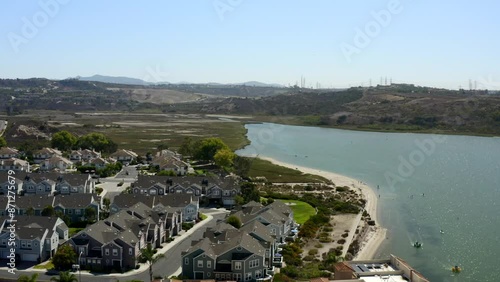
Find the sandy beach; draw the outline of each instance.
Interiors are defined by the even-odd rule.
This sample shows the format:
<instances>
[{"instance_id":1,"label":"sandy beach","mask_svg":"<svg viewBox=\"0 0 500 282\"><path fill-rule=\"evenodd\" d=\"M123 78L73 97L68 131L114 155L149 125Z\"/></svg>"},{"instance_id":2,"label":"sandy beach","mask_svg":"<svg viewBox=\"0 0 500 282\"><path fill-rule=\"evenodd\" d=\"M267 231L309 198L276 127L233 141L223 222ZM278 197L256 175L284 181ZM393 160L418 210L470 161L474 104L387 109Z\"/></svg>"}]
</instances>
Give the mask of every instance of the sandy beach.
<instances>
[{"instance_id":1,"label":"sandy beach","mask_svg":"<svg viewBox=\"0 0 500 282\"><path fill-rule=\"evenodd\" d=\"M312 174L321 176L331 180L336 186L346 186L358 192L361 192L367 202L365 208L377 225L371 228L369 232L361 244L361 248L355 258L356 259L372 259L380 246L384 241L386 237L386 229L381 227L379 224L377 209L378 198L374 190L364 183L352 178L342 175L336 173L319 170L286 163L271 158L263 157L258 157L269 161L275 164L294 169L298 169L304 173Z\"/></svg>"}]
</instances>

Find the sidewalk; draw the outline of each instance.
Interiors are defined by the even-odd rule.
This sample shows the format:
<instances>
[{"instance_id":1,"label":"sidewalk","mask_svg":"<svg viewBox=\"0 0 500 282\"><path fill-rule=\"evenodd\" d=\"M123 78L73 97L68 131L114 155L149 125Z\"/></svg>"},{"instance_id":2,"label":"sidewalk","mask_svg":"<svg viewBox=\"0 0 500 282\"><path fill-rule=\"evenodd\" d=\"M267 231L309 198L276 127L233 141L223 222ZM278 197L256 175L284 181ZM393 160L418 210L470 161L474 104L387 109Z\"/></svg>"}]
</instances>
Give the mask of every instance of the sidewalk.
<instances>
[{"instance_id":1,"label":"sidewalk","mask_svg":"<svg viewBox=\"0 0 500 282\"><path fill-rule=\"evenodd\" d=\"M187 237L213 220L213 216L211 214L207 214L207 218L197 224L195 224L192 228L187 231L181 231L180 235L175 237L175 240L165 245L160 249L156 249L158 250L156 255L163 254L167 253L171 248L178 244L182 241ZM90 273L89 271L83 270L81 271L81 275L90 276L97 276L101 278L107 277L111 278L120 277L125 277L140 274L148 270L149 266L148 263L139 263L140 267L137 269L131 270L124 273L112 273L108 274L100 273ZM22 271L28 271L32 273L35 272L42 272L44 273L48 270L44 269L35 269L32 267Z\"/></svg>"}]
</instances>

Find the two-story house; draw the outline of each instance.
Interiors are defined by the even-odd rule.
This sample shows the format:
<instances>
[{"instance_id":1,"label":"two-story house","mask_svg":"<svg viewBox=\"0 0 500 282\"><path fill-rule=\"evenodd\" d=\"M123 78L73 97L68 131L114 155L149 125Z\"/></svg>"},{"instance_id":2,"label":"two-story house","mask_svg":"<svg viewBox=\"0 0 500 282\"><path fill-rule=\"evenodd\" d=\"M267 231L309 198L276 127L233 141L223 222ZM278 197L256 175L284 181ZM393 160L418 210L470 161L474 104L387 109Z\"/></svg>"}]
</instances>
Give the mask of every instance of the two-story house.
<instances>
[{"instance_id":1,"label":"two-story house","mask_svg":"<svg viewBox=\"0 0 500 282\"><path fill-rule=\"evenodd\" d=\"M8 195L8 191L13 191L16 195L21 193L22 192L23 182L26 176L26 172L16 172L16 173L12 175L8 174L9 173L5 171L1 171L3 172L0 172L0 181L4 181L0 183L0 194L4 195Z\"/></svg>"},{"instance_id":2,"label":"two-story house","mask_svg":"<svg viewBox=\"0 0 500 282\"><path fill-rule=\"evenodd\" d=\"M59 156L62 157L62 154L60 150L49 148L44 148L42 149L37 151L33 153L33 159L36 164L39 164L45 161L45 160L55 156Z\"/></svg>"},{"instance_id":3,"label":"two-story house","mask_svg":"<svg viewBox=\"0 0 500 282\"><path fill-rule=\"evenodd\" d=\"M166 195L166 183L170 178L166 176L156 176L138 175L138 180L131 185L132 193L137 194L160 195Z\"/></svg>"},{"instance_id":4,"label":"two-story house","mask_svg":"<svg viewBox=\"0 0 500 282\"><path fill-rule=\"evenodd\" d=\"M2 217L0 229L0 258L5 259L10 255L12 247L18 261L42 262L52 257L56 252L60 242L68 239L68 228L61 218L52 217L15 216L15 222L11 222L11 217ZM15 237L15 246L10 246L8 243L13 233ZM13 232L7 227L14 226Z\"/></svg>"},{"instance_id":5,"label":"two-story house","mask_svg":"<svg viewBox=\"0 0 500 282\"><path fill-rule=\"evenodd\" d=\"M95 181L90 174L62 174L58 176L56 181L55 190L57 194L66 195L78 193L93 193L95 189Z\"/></svg>"},{"instance_id":6,"label":"two-story house","mask_svg":"<svg viewBox=\"0 0 500 282\"><path fill-rule=\"evenodd\" d=\"M276 201L266 207L253 201L243 206L241 210L231 213L239 218L244 226L254 221L258 221L265 225L269 232L269 234L276 238L277 241L281 243L285 242L286 238L292 236L296 236L291 232L295 225L293 218L293 211L285 204L280 201Z\"/></svg>"},{"instance_id":7,"label":"two-story house","mask_svg":"<svg viewBox=\"0 0 500 282\"><path fill-rule=\"evenodd\" d=\"M57 180L58 174L54 173L33 173L31 174L27 174L24 179L23 184L23 191L24 195L53 195L55 192L55 188L56 182L53 180Z\"/></svg>"},{"instance_id":8,"label":"two-story house","mask_svg":"<svg viewBox=\"0 0 500 282\"><path fill-rule=\"evenodd\" d=\"M87 218L86 209L92 209L94 213L95 220L99 219L100 207L100 198L95 194L86 193L88 194L55 195L54 198L53 206L55 211L57 212L59 211L65 215L69 216L72 222L76 222L90 220Z\"/></svg>"},{"instance_id":9,"label":"two-story house","mask_svg":"<svg viewBox=\"0 0 500 282\"><path fill-rule=\"evenodd\" d=\"M42 161L40 166L40 170L45 171L49 171L56 170L61 172L65 172L68 170L73 168L73 163L69 160L61 156L53 156L49 158Z\"/></svg>"},{"instance_id":10,"label":"two-story house","mask_svg":"<svg viewBox=\"0 0 500 282\"><path fill-rule=\"evenodd\" d=\"M74 248L77 253L81 253L80 263L82 268L94 270L114 269L121 270L135 268L142 249L144 249L149 244L156 248L166 241L165 218L163 215L157 213L153 210L142 203L138 203L129 209L124 209L112 215L105 220L99 221L83 230L74 236L69 240L69 244Z\"/></svg>"},{"instance_id":11,"label":"two-story house","mask_svg":"<svg viewBox=\"0 0 500 282\"><path fill-rule=\"evenodd\" d=\"M11 158L7 159L0 159L0 171L7 171L12 170L17 172L19 171L30 172L30 165L28 161L23 160L15 158Z\"/></svg>"},{"instance_id":12,"label":"two-story house","mask_svg":"<svg viewBox=\"0 0 500 282\"><path fill-rule=\"evenodd\" d=\"M226 225L226 229L221 231L218 227L214 230L208 230L200 241L194 243L187 251L182 253L182 275L190 279L200 280L205 279L212 279L218 281L255 281L258 279L271 279L267 274L267 268L265 264L266 248L262 243L247 232L231 228Z\"/></svg>"},{"instance_id":13,"label":"two-story house","mask_svg":"<svg viewBox=\"0 0 500 282\"><path fill-rule=\"evenodd\" d=\"M9 147L4 147L0 148L0 159L6 159L15 158L19 158L20 156L19 152L17 149Z\"/></svg>"},{"instance_id":14,"label":"two-story house","mask_svg":"<svg viewBox=\"0 0 500 282\"><path fill-rule=\"evenodd\" d=\"M125 208L128 208L139 202L144 203L147 207L153 208L160 204L164 207L177 208L181 213L183 221L192 221L198 219L199 203L199 198L189 194L178 194L160 195L152 196L140 194L121 194L116 196L110 206L110 212L115 213Z\"/></svg>"},{"instance_id":15,"label":"two-story house","mask_svg":"<svg viewBox=\"0 0 500 282\"><path fill-rule=\"evenodd\" d=\"M111 157L115 159L115 160L124 164L130 163L136 160L137 160L138 155L134 152L129 150L121 149L120 149L115 152L116 153L111 154L110 158Z\"/></svg>"},{"instance_id":16,"label":"two-story house","mask_svg":"<svg viewBox=\"0 0 500 282\"><path fill-rule=\"evenodd\" d=\"M181 176L186 175L189 171L191 166L187 163L174 156L170 155L159 155L161 156L157 156L152 160L151 165L160 171L171 171L175 173L176 175Z\"/></svg>"}]
</instances>

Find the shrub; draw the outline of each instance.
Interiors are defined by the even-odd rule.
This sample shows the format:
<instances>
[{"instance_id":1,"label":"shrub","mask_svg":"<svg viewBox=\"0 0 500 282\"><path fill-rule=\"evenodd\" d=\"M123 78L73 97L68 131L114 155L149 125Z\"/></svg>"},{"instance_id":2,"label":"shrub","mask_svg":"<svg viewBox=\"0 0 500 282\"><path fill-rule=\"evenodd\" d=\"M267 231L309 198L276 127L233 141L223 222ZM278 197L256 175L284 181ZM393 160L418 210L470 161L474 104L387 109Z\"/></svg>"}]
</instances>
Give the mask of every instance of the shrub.
<instances>
[{"instance_id":1,"label":"shrub","mask_svg":"<svg viewBox=\"0 0 500 282\"><path fill-rule=\"evenodd\" d=\"M316 248L322 248L323 246L323 244L319 243L314 246Z\"/></svg>"},{"instance_id":2,"label":"shrub","mask_svg":"<svg viewBox=\"0 0 500 282\"><path fill-rule=\"evenodd\" d=\"M311 261L316 257L313 255L308 255L302 259L305 261Z\"/></svg>"},{"instance_id":3,"label":"shrub","mask_svg":"<svg viewBox=\"0 0 500 282\"><path fill-rule=\"evenodd\" d=\"M345 239L341 239L336 242L341 245L345 244L346 240Z\"/></svg>"},{"instance_id":4,"label":"shrub","mask_svg":"<svg viewBox=\"0 0 500 282\"><path fill-rule=\"evenodd\" d=\"M345 233L341 235L341 237L346 238L348 237L348 233Z\"/></svg>"},{"instance_id":5,"label":"shrub","mask_svg":"<svg viewBox=\"0 0 500 282\"><path fill-rule=\"evenodd\" d=\"M308 254L311 255L317 255L318 253L318 249L312 249L310 250L309 250Z\"/></svg>"}]
</instances>

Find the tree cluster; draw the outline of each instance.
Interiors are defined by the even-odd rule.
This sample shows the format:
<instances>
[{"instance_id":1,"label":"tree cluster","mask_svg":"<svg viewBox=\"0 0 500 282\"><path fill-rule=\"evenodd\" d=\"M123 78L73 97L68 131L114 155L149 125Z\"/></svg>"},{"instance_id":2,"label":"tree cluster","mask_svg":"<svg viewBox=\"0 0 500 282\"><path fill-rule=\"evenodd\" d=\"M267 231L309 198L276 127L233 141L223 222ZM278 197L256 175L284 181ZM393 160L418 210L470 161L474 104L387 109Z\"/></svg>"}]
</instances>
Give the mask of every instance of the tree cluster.
<instances>
[{"instance_id":1,"label":"tree cluster","mask_svg":"<svg viewBox=\"0 0 500 282\"><path fill-rule=\"evenodd\" d=\"M63 130L53 134L51 141L51 146L58 149L63 151L67 151L73 149L91 149L105 153L112 153L116 151L118 147L116 143L102 133L91 133L78 137L67 131Z\"/></svg>"}]
</instances>

